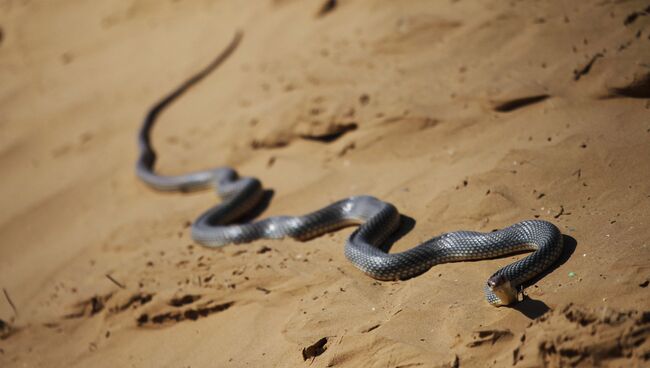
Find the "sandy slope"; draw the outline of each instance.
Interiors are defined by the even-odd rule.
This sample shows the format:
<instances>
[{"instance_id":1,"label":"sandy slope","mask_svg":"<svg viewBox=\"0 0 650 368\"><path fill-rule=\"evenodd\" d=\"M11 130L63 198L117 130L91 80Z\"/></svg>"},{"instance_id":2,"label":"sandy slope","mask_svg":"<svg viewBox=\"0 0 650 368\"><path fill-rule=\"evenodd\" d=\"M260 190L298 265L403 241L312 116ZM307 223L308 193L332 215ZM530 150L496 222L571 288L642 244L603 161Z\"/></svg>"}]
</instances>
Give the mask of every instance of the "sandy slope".
<instances>
[{"instance_id":1,"label":"sandy slope","mask_svg":"<svg viewBox=\"0 0 650 368\"><path fill-rule=\"evenodd\" d=\"M0 5L0 194L0 285L9 296L0 295L0 366L86 367L329 366L359 367L515 366L641 366L650 364L650 183L650 10L644 1L535 2L531 1L339 1L333 9L321 13L324 1L36 1L1 0ZM462 229L489 231L530 217L554 221L566 235L567 249L558 267L526 289L529 299L512 308L493 308L484 302L481 287L489 274L518 257L437 266L420 277L400 282L375 282L346 262L341 248L352 227L308 242L264 241L212 251L192 244L187 224L216 201L214 193L160 194L147 188L134 177L135 133L148 106L225 47L237 27L245 32L243 43L228 62L163 116L155 135L162 173L175 173L227 164L259 178L276 193L265 215L304 213L346 196L366 193L393 203L416 224L391 248L398 252L441 232ZM302 349L320 341L326 351L304 362ZM353 126L358 127L327 143L313 139Z\"/></svg>"}]
</instances>

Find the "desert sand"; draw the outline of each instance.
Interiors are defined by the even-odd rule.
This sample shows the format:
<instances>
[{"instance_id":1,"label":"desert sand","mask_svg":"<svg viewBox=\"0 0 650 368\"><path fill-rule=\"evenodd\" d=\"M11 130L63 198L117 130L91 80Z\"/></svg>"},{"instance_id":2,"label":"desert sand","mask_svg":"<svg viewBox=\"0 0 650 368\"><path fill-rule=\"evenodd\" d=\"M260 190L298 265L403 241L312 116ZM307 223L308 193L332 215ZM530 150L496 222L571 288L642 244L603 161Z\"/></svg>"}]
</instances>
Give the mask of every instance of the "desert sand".
<instances>
[{"instance_id":1,"label":"desert sand","mask_svg":"<svg viewBox=\"0 0 650 368\"><path fill-rule=\"evenodd\" d=\"M159 1L1 0L0 11L0 271L0 367L536 367L583 366L642 367L650 363L650 9L645 1L297 1ZM484 301L482 286L493 271L523 256L439 265L411 280L378 283L347 262L342 249L354 226L309 241L269 240L209 250L192 242L189 223L219 200L213 192L158 193L135 178L136 133L149 106L214 57L239 29L244 33L241 45L220 68L165 112L154 131L159 173L176 174L228 164L244 175L257 177L275 194L263 216L303 214L350 195L369 194L395 204L404 216L402 235L390 251L402 251L443 232L461 230L492 231L526 219L540 218L555 223L565 235L565 252L554 268L525 288L526 299L510 308L494 308Z\"/></svg>"}]
</instances>

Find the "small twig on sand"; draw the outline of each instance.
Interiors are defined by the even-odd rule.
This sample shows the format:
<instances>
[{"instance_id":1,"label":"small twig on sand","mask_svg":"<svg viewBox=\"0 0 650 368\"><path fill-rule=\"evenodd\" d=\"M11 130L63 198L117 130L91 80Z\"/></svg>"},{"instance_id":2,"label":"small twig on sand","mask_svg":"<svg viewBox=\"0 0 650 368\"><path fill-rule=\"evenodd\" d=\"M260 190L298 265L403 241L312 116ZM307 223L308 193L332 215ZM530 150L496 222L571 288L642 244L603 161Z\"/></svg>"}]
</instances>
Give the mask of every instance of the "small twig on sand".
<instances>
[{"instance_id":1,"label":"small twig on sand","mask_svg":"<svg viewBox=\"0 0 650 368\"><path fill-rule=\"evenodd\" d=\"M16 307L12 301L7 291L3 287L3 292L5 296L5 297L12 308L14 312L15 316L18 316L17 308Z\"/></svg>"},{"instance_id":2,"label":"small twig on sand","mask_svg":"<svg viewBox=\"0 0 650 368\"><path fill-rule=\"evenodd\" d=\"M119 287L123 289L127 288L126 287L125 285L119 282L115 279L109 274L104 275L111 281Z\"/></svg>"}]
</instances>

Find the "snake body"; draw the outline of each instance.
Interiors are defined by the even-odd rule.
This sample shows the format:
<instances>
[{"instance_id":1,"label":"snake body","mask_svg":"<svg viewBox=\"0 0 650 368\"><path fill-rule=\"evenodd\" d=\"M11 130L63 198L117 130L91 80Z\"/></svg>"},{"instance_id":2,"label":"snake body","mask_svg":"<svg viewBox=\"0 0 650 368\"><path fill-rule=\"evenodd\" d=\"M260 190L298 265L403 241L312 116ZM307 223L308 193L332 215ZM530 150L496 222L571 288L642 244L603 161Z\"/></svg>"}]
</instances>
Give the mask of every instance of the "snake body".
<instances>
[{"instance_id":1,"label":"snake body","mask_svg":"<svg viewBox=\"0 0 650 368\"><path fill-rule=\"evenodd\" d=\"M354 223L360 225L349 237L345 246L345 256L352 264L371 277L381 280L405 279L418 275L439 263L486 259L527 251L533 251L530 255L498 270L487 281L484 288L487 301L494 306L511 304L517 300L517 287L545 271L558 259L562 251L562 235L554 224L540 220L523 221L506 228L488 233L458 231L442 234L401 253L388 253L381 247L400 226L400 215L395 206L371 196L355 196L338 201L314 212L301 216L277 216L250 223L235 224L263 201L263 186L257 178L240 177L234 169L224 167L174 176L164 176L156 173L154 167L156 156L150 140L151 131L158 116L167 106L224 61L237 47L242 37L239 31L230 43L213 62L172 91L149 110L138 136L140 155L135 168L138 177L151 187L163 191L192 191L213 186L223 201L199 217L192 225L192 237L196 242L209 247L217 247L232 243L245 243L264 238L276 239L287 237L306 240Z\"/></svg>"}]
</instances>

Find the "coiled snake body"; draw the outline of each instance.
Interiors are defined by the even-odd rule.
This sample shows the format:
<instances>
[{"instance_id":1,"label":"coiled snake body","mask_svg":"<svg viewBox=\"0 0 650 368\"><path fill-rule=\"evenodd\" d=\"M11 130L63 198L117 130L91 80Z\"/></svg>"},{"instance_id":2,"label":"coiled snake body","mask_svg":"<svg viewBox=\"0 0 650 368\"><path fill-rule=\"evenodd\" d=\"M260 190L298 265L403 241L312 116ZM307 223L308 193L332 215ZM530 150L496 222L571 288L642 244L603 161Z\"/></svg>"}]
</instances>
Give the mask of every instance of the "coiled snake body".
<instances>
[{"instance_id":1,"label":"coiled snake body","mask_svg":"<svg viewBox=\"0 0 650 368\"><path fill-rule=\"evenodd\" d=\"M370 196L356 196L341 200L314 212L301 216L277 216L251 223L233 224L259 204L263 197L262 185L256 178L239 177L234 170L226 167L173 176L163 176L154 172L154 165L156 157L150 141L150 132L160 112L193 85L202 79L220 64L235 50L241 39L241 34L237 33L227 48L208 66L190 78L157 103L149 112L141 128L138 138L140 154L136 167L136 172L140 179L155 189L166 191L189 191L213 186L223 201L199 217L192 225L192 237L196 242L209 247L217 247L232 243L250 242L256 239L289 237L305 240L351 224L360 224L345 244L345 255L355 266L370 276L380 280L405 279L419 274L440 263L492 258L514 253L533 250L532 254L497 271L488 280L484 288L487 301L494 306L505 305L516 302L518 294L517 290L523 283L540 274L557 260L562 250L562 234L552 223L539 220L524 221L503 229L489 233L458 231L440 235L404 252L391 254L381 249L381 245L396 231L400 223L400 214L393 205Z\"/></svg>"}]
</instances>

